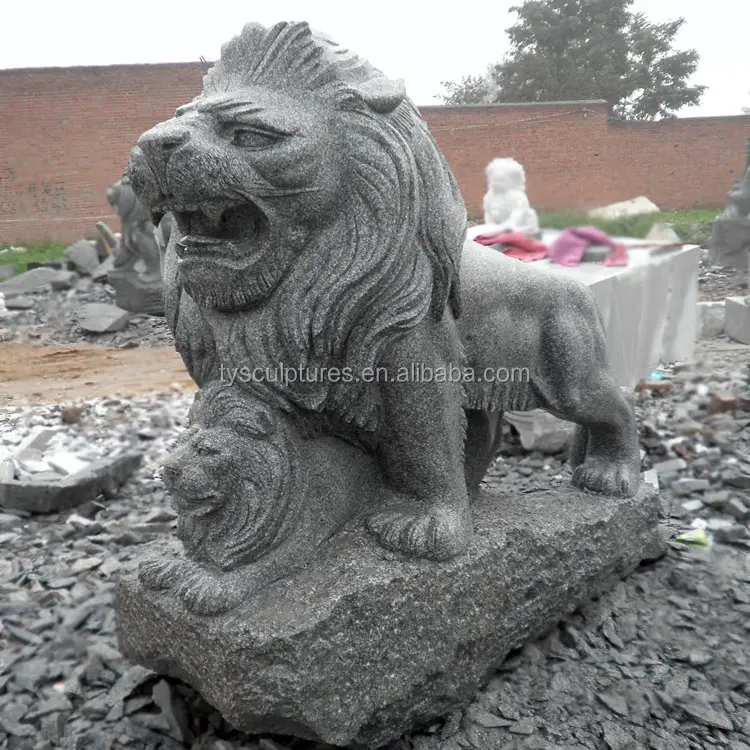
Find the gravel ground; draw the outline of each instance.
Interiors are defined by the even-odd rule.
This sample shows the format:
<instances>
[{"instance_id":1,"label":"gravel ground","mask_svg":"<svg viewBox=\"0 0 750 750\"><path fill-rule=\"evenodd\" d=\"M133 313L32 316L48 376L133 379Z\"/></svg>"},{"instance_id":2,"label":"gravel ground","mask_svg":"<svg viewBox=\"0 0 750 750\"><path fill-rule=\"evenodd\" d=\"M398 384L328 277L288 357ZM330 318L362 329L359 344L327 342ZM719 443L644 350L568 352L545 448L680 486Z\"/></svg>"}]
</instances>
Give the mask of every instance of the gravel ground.
<instances>
[{"instance_id":1,"label":"gravel ground","mask_svg":"<svg viewBox=\"0 0 750 750\"><path fill-rule=\"evenodd\" d=\"M458 712L394 743L393 750L608 748L612 750L750 749L750 510L750 394L747 383L748 349L720 338L700 343L695 365L666 368L663 378L637 394L645 469L659 467L664 533L673 539L664 559L642 567L612 592L580 611L541 640L510 656L467 712ZM125 400L112 398L83 402L78 421L64 423L72 444L95 442L104 448L136 447L146 454L142 468L114 499L97 502L57 516L28 518L17 512L0 513L0 748L43 750L59 747L78 750L183 748L227 750L323 747L307 742L278 737L249 737L236 734L188 687L127 664L116 650L112 596L118 570L139 555L139 545L173 531L175 523L157 471L162 457L181 430L191 397L175 389L169 393ZM568 472L562 457L524 453L511 434L487 481L501 482L509 496ZM12 449L34 426L63 424L60 406L6 408L0 418L0 444ZM707 525L711 546L690 547L673 540L697 518Z\"/></svg>"},{"instance_id":2,"label":"gravel ground","mask_svg":"<svg viewBox=\"0 0 750 750\"><path fill-rule=\"evenodd\" d=\"M109 347L120 347L127 348L135 346L149 347L172 346L173 339L163 318L141 314L131 314L126 328L118 333L91 334L84 331L78 325L83 305L94 303L114 304L114 290L106 284L92 282L91 278L83 277L78 279L75 287L68 290L55 290L47 289L23 295L35 303L31 309L13 311L10 317L0 319L0 342L29 341L50 345L78 343L94 343Z\"/></svg>"},{"instance_id":3,"label":"gravel ground","mask_svg":"<svg viewBox=\"0 0 750 750\"><path fill-rule=\"evenodd\" d=\"M748 271L714 266L709 265L707 259L708 252L704 250L701 255L699 278L699 284L698 299L702 301L719 301L731 296L746 296L748 292Z\"/></svg>"}]
</instances>

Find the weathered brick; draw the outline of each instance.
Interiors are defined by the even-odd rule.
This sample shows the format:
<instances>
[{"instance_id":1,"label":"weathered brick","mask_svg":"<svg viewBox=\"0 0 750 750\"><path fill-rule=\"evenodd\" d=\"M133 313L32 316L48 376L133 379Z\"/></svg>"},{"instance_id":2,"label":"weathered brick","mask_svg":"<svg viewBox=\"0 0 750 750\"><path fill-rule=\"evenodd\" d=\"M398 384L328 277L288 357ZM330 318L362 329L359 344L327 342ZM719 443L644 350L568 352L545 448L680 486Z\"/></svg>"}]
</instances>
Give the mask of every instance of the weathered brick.
<instances>
[{"instance_id":1,"label":"weathered brick","mask_svg":"<svg viewBox=\"0 0 750 750\"><path fill-rule=\"evenodd\" d=\"M628 124L607 120L605 104L594 102L420 108L455 173L471 214L481 218L486 164L497 156L512 156L526 168L531 205L542 210L584 209L644 195L666 210L723 205L732 183L740 177L744 168L746 138L750 138L750 117L687 118L644 124ZM176 107L199 94L207 64L195 63L0 70L0 101L4 136L0 141L0 244L54 240L65 244L94 233L97 219L119 224L105 198L107 188L121 176L136 138L155 123L171 117Z\"/></svg>"}]
</instances>

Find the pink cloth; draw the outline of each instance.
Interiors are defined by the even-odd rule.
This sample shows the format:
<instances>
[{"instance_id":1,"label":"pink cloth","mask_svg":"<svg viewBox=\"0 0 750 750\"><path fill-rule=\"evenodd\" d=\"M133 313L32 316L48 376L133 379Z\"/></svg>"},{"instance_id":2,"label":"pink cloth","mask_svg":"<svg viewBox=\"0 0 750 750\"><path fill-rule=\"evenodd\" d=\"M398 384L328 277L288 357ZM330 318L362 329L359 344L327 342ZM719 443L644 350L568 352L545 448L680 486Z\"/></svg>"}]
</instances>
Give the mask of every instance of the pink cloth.
<instances>
[{"instance_id":1,"label":"pink cloth","mask_svg":"<svg viewBox=\"0 0 750 750\"><path fill-rule=\"evenodd\" d=\"M611 247L612 251L601 264L607 266L626 266L628 262L627 250L624 244L613 241L607 234L593 227L567 228L550 246L548 256L552 262L569 267L579 266L585 250L592 245L603 245Z\"/></svg>"},{"instance_id":2,"label":"pink cloth","mask_svg":"<svg viewBox=\"0 0 750 750\"><path fill-rule=\"evenodd\" d=\"M486 246L505 245L502 252L509 257L527 262L541 260L548 256L548 248L544 243L518 232L496 232L475 237L473 241Z\"/></svg>"}]
</instances>

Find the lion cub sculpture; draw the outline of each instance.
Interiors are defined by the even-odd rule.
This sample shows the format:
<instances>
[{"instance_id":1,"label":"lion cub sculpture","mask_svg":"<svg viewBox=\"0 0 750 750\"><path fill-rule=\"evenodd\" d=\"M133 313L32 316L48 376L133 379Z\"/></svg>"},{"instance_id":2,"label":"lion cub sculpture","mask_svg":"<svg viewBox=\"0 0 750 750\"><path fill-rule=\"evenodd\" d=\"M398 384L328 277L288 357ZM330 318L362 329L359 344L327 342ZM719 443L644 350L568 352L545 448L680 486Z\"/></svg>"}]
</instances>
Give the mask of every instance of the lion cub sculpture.
<instances>
[{"instance_id":1,"label":"lion cub sculpture","mask_svg":"<svg viewBox=\"0 0 750 750\"><path fill-rule=\"evenodd\" d=\"M189 414L189 425L163 467L164 482L178 514L177 537L183 544L184 556L158 555L139 564L139 578L150 589L167 590L181 598L188 610L201 615L217 614L234 608L254 592L306 566L321 545L365 509L383 501L382 481L374 461L359 449L331 437L306 439L287 413L267 405L235 385L215 380L200 391Z\"/></svg>"},{"instance_id":2,"label":"lion cub sculpture","mask_svg":"<svg viewBox=\"0 0 750 750\"><path fill-rule=\"evenodd\" d=\"M367 514L367 528L381 546L406 556L445 561L465 551L473 533L469 500L493 458L501 411L541 408L579 425L572 457L575 486L605 495L630 496L637 492L640 472L635 418L609 370L602 322L594 299L585 285L537 270L466 241L466 210L453 175L403 86L303 23L281 23L269 28L252 23L222 48L221 58L205 77L202 95L144 134L132 152L129 173L135 191L158 223L166 213L174 218L164 257L165 309L179 352L200 389L223 379L303 426L307 436L332 436L359 447L376 465L387 493L386 503ZM414 373L457 372L461 377L413 377ZM524 372L529 376L509 381L491 373ZM279 502L272 491L263 502Z\"/></svg>"}]
</instances>

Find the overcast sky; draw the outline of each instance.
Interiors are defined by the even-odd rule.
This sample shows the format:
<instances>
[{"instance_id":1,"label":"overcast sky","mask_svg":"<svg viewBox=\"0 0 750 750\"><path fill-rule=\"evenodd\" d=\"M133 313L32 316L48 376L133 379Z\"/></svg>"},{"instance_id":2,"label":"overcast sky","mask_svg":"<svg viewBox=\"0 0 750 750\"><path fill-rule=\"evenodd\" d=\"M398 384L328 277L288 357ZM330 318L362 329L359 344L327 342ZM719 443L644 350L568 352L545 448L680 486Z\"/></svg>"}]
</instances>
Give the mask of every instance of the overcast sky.
<instances>
[{"instance_id":1,"label":"overcast sky","mask_svg":"<svg viewBox=\"0 0 750 750\"><path fill-rule=\"evenodd\" d=\"M221 44L239 32L247 21L258 21L267 25L281 20L306 21L368 59L388 75L405 79L410 96L419 105L438 103L442 80L459 80L464 74L481 73L489 63L501 60L508 47L505 30L516 18L508 9L521 1L463 0L432 2L421 0L271 0L267 2L171 0L0 0L0 69L6 68L188 61L217 59ZM750 6L749 0L636 0L635 9L645 11L652 22L684 16L687 22L676 41L679 49L696 48L702 57L694 82L708 86L701 106L682 110L680 116L711 116L741 114L741 106L750 106Z\"/></svg>"}]
</instances>

